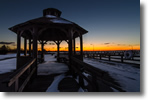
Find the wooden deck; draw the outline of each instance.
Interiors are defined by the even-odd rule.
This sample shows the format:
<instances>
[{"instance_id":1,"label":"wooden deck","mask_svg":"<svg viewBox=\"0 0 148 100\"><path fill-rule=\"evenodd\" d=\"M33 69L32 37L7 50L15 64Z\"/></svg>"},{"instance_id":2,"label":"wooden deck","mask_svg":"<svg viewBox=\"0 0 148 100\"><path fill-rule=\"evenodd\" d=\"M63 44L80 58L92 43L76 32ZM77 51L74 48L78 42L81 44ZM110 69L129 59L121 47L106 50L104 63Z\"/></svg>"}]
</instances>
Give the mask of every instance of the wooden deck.
<instances>
[{"instance_id":1,"label":"wooden deck","mask_svg":"<svg viewBox=\"0 0 148 100\"><path fill-rule=\"evenodd\" d=\"M34 80L29 83L23 92L46 92L47 88L50 86L54 79L54 75L41 75L37 76Z\"/></svg>"},{"instance_id":2,"label":"wooden deck","mask_svg":"<svg viewBox=\"0 0 148 100\"><path fill-rule=\"evenodd\" d=\"M14 88L13 88L17 83L18 78L19 80L19 87L17 87L18 88L24 92L46 92L49 86L50 87L53 82L55 77L58 75L64 74L65 72L65 77L60 81L59 79L58 84L59 85L55 88L61 92L79 92L79 89L80 87L88 91L89 92L112 92L111 86L112 87L120 91L124 91L122 90L121 90L119 85L114 82L114 79L113 79L105 72L101 70L97 69L90 65L89 65L82 61L73 57L72 58L72 63L71 68L74 70L69 71L64 68L64 72L61 72L61 66L69 67L65 65L67 64L62 63L54 62L55 59L52 59L44 63L43 62L43 66L39 65L38 68L39 69L40 69L40 74L39 74L35 77L33 74L31 78L31 73L27 78L23 76L29 75L27 74L22 74L28 72L27 69L30 68L31 65L34 60L29 63L16 72L10 77L8 81L6 81L9 87L12 86L12 90L13 89L12 91L10 87L10 90L2 90L2 92L4 91L9 92L13 91L14 92ZM83 73L84 72L89 73L90 77L85 76ZM23 78L24 78L22 83L26 85L21 85L20 83L22 79ZM54 71L56 71L56 72L51 75L51 73L49 73ZM60 71L58 74L57 71L59 70L57 70L59 67ZM85 85L85 80L88 84L89 85ZM21 92L21 91L15 91L17 92ZM77 82L76 79L75 79L77 76ZM42 67L43 69L42 71L41 69ZM28 78L29 76L29 80L28 82ZM7 89L6 85L4 88L6 87ZM15 89L17 88L15 86ZM69 73L66 72L68 71ZM26 82L27 79L27 84ZM55 92L54 90L53 92ZM57 69L54 69L55 68Z\"/></svg>"},{"instance_id":3,"label":"wooden deck","mask_svg":"<svg viewBox=\"0 0 148 100\"><path fill-rule=\"evenodd\" d=\"M80 87L79 85L74 78L68 77L65 78L59 82L58 89L60 92L78 92L78 91Z\"/></svg>"}]
</instances>

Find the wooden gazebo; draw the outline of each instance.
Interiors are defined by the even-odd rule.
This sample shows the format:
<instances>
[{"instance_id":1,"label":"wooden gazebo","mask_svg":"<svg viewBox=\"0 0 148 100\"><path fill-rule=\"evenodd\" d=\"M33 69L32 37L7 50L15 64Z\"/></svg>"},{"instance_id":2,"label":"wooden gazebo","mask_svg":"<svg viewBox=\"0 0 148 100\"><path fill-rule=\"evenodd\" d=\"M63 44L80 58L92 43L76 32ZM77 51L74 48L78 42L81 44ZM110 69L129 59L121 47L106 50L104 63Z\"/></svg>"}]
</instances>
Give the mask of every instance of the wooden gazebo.
<instances>
[{"instance_id":1,"label":"wooden gazebo","mask_svg":"<svg viewBox=\"0 0 148 100\"><path fill-rule=\"evenodd\" d=\"M50 8L43 10L43 17L37 18L14 26L10 28L9 29L17 34L17 69L18 69L32 58L36 58L37 59L38 51L38 40L41 44L42 50L42 52L44 48L44 44L48 41L54 41L57 45L57 61L59 57L59 52L60 44L62 41L66 41L68 43L69 59L69 63L71 60L71 56L74 56L80 59L81 60L83 60L83 44L82 35L86 33L87 33L87 31L78 25L73 22L72 22L60 17L61 15L61 11L58 10L53 8ZM79 37L80 39L80 55L76 55L75 44L75 38L76 38ZM21 38L22 36L24 39L24 56L20 56ZM29 57L27 54L27 40L29 40ZM31 54L31 47L33 43L33 51ZM37 67L37 60L36 59L35 63ZM77 57L78 56L80 57Z\"/></svg>"}]
</instances>

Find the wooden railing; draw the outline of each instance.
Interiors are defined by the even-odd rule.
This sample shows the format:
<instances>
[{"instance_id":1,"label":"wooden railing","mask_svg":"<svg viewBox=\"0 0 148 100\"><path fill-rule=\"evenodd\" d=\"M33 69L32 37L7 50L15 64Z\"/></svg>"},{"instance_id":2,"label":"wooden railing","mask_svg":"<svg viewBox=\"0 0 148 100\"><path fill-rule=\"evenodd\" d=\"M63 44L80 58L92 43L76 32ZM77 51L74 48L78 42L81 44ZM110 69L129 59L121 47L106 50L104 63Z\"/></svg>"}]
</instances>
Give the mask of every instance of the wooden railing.
<instances>
[{"instance_id":1,"label":"wooden railing","mask_svg":"<svg viewBox=\"0 0 148 100\"><path fill-rule=\"evenodd\" d=\"M140 60L140 56L133 55L130 59L126 59L123 54L114 55L110 54L103 54L99 53L95 54L96 53L92 54L94 53L90 54L85 54L84 57L89 58L93 58L101 60L105 60L118 62L125 63L138 64L140 64ZM135 59L138 58L139 58L139 59Z\"/></svg>"},{"instance_id":2,"label":"wooden railing","mask_svg":"<svg viewBox=\"0 0 148 100\"><path fill-rule=\"evenodd\" d=\"M14 88L15 90L13 91L19 92L23 91L23 90L31 78L33 74L34 74L36 70L36 66L32 66L36 60L36 58L35 58L31 60L23 66L17 70L15 71L17 72L15 72L5 80L4 79L4 83L6 83L8 87L11 87L14 83ZM23 82L20 82L20 78L23 78Z\"/></svg>"},{"instance_id":3,"label":"wooden railing","mask_svg":"<svg viewBox=\"0 0 148 100\"><path fill-rule=\"evenodd\" d=\"M78 74L79 78L79 84L80 84L82 88L89 90L87 91L91 91L95 92L100 91L99 88L100 87L98 83L101 82L105 84L110 87L112 87L118 90L118 91L125 92L124 90L123 90L118 86L110 82L105 80L104 78L103 80L103 77L105 73L105 72L88 64L76 58L72 57L71 56L71 61L72 59L71 64L72 62L71 66L74 71ZM84 80L88 82L89 83L91 87L86 87L84 83ZM83 74L84 72L89 74L91 76L89 77L88 77Z\"/></svg>"}]
</instances>

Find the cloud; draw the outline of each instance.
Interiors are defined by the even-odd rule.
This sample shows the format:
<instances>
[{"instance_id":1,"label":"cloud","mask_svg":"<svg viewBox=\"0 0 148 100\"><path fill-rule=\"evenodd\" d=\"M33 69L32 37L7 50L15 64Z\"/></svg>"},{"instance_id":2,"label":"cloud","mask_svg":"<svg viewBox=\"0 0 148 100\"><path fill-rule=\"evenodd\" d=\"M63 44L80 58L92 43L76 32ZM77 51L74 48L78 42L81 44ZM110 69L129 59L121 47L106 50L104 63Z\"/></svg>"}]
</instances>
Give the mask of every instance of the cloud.
<instances>
[{"instance_id":1,"label":"cloud","mask_svg":"<svg viewBox=\"0 0 148 100\"><path fill-rule=\"evenodd\" d=\"M109 45L111 43L104 43L104 45Z\"/></svg>"},{"instance_id":2,"label":"cloud","mask_svg":"<svg viewBox=\"0 0 148 100\"><path fill-rule=\"evenodd\" d=\"M119 46L126 46L126 44L116 44Z\"/></svg>"},{"instance_id":3,"label":"cloud","mask_svg":"<svg viewBox=\"0 0 148 100\"><path fill-rule=\"evenodd\" d=\"M0 44L11 45L15 45L15 42L2 42L4 41L0 42Z\"/></svg>"}]
</instances>

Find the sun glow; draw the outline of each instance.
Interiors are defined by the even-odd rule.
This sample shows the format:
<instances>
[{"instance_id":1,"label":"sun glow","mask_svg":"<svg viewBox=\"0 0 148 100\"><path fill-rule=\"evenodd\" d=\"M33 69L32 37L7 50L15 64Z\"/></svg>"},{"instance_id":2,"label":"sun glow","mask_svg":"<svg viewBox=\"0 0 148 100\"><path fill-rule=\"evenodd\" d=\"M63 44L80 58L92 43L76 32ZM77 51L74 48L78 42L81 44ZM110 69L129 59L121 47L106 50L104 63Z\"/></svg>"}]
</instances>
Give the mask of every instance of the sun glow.
<instances>
[{"instance_id":1,"label":"sun glow","mask_svg":"<svg viewBox=\"0 0 148 100\"><path fill-rule=\"evenodd\" d=\"M83 51L107 51L122 50L140 50L140 45L134 46L129 46L131 45L125 46L101 46L103 45L98 46L100 45L96 46L94 44L94 48L92 45L88 46L83 45L85 46L83 46ZM57 46L56 45L52 46L49 46L47 45L43 48L47 51L57 51ZM64 45L62 46L60 46L60 51L68 51L68 46ZM80 46L76 46L76 51L80 51ZM41 50L41 48L38 48L38 50Z\"/></svg>"}]
</instances>

